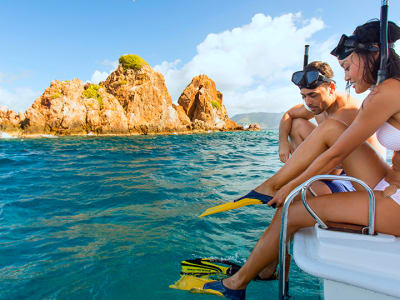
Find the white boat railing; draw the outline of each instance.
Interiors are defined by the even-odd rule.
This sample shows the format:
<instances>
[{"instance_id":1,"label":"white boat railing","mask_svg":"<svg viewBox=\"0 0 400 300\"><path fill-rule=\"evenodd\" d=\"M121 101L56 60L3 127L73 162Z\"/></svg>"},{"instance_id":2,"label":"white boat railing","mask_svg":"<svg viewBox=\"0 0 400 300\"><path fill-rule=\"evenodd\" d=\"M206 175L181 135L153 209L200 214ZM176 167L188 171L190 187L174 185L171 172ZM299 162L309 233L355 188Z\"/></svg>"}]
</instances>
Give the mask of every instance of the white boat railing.
<instances>
[{"instance_id":1,"label":"white boat railing","mask_svg":"<svg viewBox=\"0 0 400 300\"><path fill-rule=\"evenodd\" d=\"M301 192L301 198L304 205L307 210L323 230L329 228L317 215L308 204L306 200L306 193L312 183L318 180L346 180L355 182L361 185L367 190L369 197L369 216L368 235L374 235L375 217L375 198L372 189L364 182L356 178L348 176L328 175L318 175L311 178L296 188L289 194L285 200L282 210L280 235L279 270L279 299L284 300L288 298L288 294L286 278L286 254L288 247L289 241L286 241L287 237L287 219L289 206L297 195Z\"/></svg>"}]
</instances>

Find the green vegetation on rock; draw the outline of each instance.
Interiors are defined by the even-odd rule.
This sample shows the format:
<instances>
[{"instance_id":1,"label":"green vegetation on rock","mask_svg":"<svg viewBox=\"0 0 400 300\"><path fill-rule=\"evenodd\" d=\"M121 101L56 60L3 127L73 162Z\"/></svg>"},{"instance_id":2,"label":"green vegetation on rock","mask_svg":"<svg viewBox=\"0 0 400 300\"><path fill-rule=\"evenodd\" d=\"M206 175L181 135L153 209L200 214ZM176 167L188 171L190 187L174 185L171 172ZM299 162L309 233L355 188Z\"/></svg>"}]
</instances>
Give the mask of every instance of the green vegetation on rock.
<instances>
[{"instance_id":1,"label":"green vegetation on rock","mask_svg":"<svg viewBox=\"0 0 400 300\"><path fill-rule=\"evenodd\" d=\"M221 106L219 102L214 100L211 100L212 107L218 109L220 109Z\"/></svg>"},{"instance_id":2,"label":"green vegetation on rock","mask_svg":"<svg viewBox=\"0 0 400 300\"><path fill-rule=\"evenodd\" d=\"M119 83L119 85L123 85L127 84L127 81L125 80L120 80Z\"/></svg>"},{"instance_id":3,"label":"green vegetation on rock","mask_svg":"<svg viewBox=\"0 0 400 300\"><path fill-rule=\"evenodd\" d=\"M127 54L129 55L124 55L119 58L119 63L122 65L125 70L130 69L138 70L142 68L144 65L148 65L148 63L139 56L137 55Z\"/></svg>"},{"instance_id":4,"label":"green vegetation on rock","mask_svg":"<svg viewBox=\"0 0 400 300\"><path fill-rule=\"evenodd\" d=\"M88 99L90 98L95 99L97 99L100 109L100 110L103 109L104 105L102 97L100 93L99 92L100 86L96 84L91 84L87 89L83 91L83 96Z\"/></svg>"},{"instance_id":5,"label":"green vegetation on rock","mask_svg":"<svg viewBox=\"0 0 400 300\"><path fill-rule=\"evenodd\" d=\"M62 96L61 95L60 93L56 93L52 95L51 98L52 99L56 99Z\"/></svg>"}]
</instances>

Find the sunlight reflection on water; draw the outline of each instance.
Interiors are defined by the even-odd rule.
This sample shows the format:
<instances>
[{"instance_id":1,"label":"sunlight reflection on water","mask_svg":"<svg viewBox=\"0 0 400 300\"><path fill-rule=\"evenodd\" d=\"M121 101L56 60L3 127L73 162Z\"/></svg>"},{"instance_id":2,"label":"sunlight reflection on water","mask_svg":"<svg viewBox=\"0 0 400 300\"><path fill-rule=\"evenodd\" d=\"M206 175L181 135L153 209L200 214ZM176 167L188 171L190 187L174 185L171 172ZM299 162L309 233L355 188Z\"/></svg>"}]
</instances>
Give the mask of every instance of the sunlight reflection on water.
<instances>
[{"instance_id":1,"label":"sunlight reflection on water","mask_svg":"<svg viewBox=\"0 0 400 300\"><path fill-rule=\"evenodd\" d=\"M168 285L179 279L179 261L198 256L211 256L227 258L242 262L246 259L256 241L271 220L274 210L259 205L200 219L198 215L207 208L233 199L247 192L277 170L281 166L277 154L277 131L264 132L248 132L161 136L38 139L22 140L0 140L0 289L0 298L9 299L67 298L126 299L207 299L205 295L196 295L168 289ZM318 296L319 281L301 272L294 265L291 282L298 296ZM248 299L263 299L267 295L276 298L277 290L276 282L254 282L248 288Z\"/></svg>"}]
</instances>

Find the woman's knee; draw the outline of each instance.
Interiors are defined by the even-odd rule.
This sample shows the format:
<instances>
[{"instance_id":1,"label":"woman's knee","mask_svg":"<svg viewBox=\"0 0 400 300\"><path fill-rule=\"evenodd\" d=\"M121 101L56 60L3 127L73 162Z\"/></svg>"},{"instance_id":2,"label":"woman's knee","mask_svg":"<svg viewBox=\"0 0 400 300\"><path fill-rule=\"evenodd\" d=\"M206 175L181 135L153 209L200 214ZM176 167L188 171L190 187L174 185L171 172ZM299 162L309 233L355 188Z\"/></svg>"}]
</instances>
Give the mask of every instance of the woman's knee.
<instances>
[{"instance_id":1,"label":"woman's knee","mask_svg":"<svg viewBox=\"0 0 400 300\"><path fill-rule=\"evenodd\" d=\"M347 129L347 125L341 121L334 119L330 118L326 120L318 126L319 130L328 131L337 132L341 134L343 132Z\"/></svg>"},{"instance_id":2,"label":"woman's knee","mask_svg":"<svg viewBox=\"0 0 400 300\"><path fill-rule=\"evenodd\" d=\"M292 204L289 208L287 226L289 235L297 231L302 228L311 226L316 223L315 222L313 218L311 216L307 211L301 201L296 201L292 203Z\"/></svg>"}]
</instances>

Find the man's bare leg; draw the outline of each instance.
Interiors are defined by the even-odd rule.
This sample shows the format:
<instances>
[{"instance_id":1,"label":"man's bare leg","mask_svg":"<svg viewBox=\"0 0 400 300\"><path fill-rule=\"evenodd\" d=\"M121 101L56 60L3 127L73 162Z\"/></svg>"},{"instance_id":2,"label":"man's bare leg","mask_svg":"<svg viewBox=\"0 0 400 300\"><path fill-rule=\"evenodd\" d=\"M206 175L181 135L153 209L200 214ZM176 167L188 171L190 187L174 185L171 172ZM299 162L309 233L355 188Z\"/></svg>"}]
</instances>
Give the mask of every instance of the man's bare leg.
<instances>
[{"instance_id":1,"label":"man's bare leg","mask_svg":"<svg viewBox=\"0 0 400 300\"><path fill-rule=\"evenodd\" d=\"M291 130L289 134L290 140L290 144L293 151L307 138L316 127L316 125L315 125L309 121L301 118L297 118L292 121L292 125Z\"/></svg>"}]
</instances>

